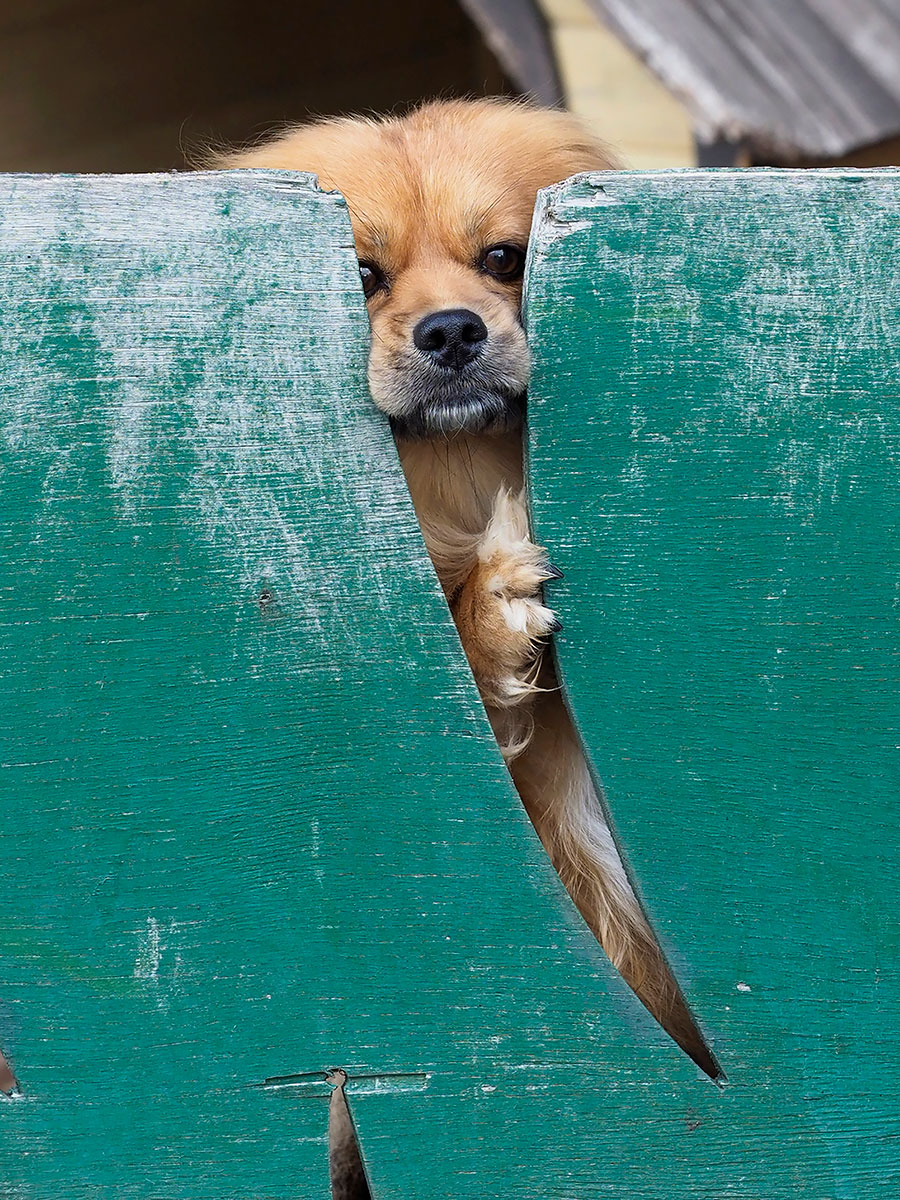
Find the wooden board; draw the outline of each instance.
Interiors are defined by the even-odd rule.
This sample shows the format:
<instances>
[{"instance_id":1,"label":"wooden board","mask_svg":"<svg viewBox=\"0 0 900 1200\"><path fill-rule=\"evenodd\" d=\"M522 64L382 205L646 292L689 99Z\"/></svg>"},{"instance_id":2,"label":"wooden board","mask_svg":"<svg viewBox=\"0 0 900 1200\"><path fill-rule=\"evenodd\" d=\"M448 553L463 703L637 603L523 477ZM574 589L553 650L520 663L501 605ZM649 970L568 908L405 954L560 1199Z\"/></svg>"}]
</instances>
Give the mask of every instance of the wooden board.
<instances>
[{"instance_id":1,"label":"wooden board","mask_svg":"<svg viewBox=\"0 0 900 1200\"><path fill-rule=\"evenodd\" d=\"M554 196L539 228L529 307L536 358L532 465L538 530L568 573L550 597L563 612L565 673L643 893L730 1079L718 1090L662 1035L605 961L562 891L509 785L412 515L388 430L365 393L366 322L344 204L297 176L267 172L224 176L0 179L0 555L2 897L0 939L0 1038L22 1090L0 1100L0 1195L31 1200L326 1196L326 1070L342 1065L376 1199L501 1196L772 1199L893 1196L896 1037L884 1014L897 1001L893 915L894 659L896 417L888 404L897 301L888 261L896 193L893 176L826 176L789 203L771 175L622 177Z\"/></svg>"},{"instance_id":2,"label":"wooden board","mask_svg":"<svg viewBox=\"0 0 900 1200\"><path fill-rule=\"evenodd\" d=\"M326 1196L326 1070L342 1065L376 1197L621 1195L622 1181L678 1175L693 1106L718 1099L616 977L570 905L511 789L414 520L388 429L365 392L366 320L344 202L287 173L119 178L7 177L0 180L0 444L2 448L0 630L4 718L0 726L3 909L0 915L0 1045L16 1070L22 1092L0 1099L0 1195L31 1200Z\"/></svg>"},{"instance_id":3,"label":"wooden board","mask_svg":"<svg viewBox=\"0 0 900 1200\"><path fill-rule=\"evenodd\" d=\"M566 575L547 591L565 626L557 642L567 695L589 747L631 869L680 978L728 1076L715 1132L685 1084L675 1084L690 1132L683 1144L694 1165L649 1185L624 1183L621 1195L887 1200L899 1191L898 891L900 499L900 420L896 376L900 353L899 172L701 172L586 176L545 192L535 222L526 311L536 367L530 396L531 474L536 534ZM745 1174L763 1164L757 1183Z\"/></svg>"}]
</instances>

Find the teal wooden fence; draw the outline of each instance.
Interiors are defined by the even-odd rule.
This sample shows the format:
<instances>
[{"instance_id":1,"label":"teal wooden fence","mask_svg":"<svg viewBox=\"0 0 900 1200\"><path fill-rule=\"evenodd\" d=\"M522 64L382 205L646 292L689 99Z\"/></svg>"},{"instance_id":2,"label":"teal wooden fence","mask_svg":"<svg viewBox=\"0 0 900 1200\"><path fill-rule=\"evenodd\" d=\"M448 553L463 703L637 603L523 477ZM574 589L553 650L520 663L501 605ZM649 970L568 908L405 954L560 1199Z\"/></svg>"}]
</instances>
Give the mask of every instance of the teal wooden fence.
<instances>
[{"instance_id":1,"label":"teal wooden fence","mask_svg":"<svg viewBox=\"0 0 900 1200\"><path fill-rule=\"evenodd\" d=\"M546 193L536 217L526 309L536 368L530 403L530 470L536 534L566 573L548 592L565 625L557 645L568 693L637 885L728 1082L716 1087L655 1025L594 944L551 869L510 785L417 530L389 433L365 392L366 321L344 203L299 176L277 173L111 178L5 177L0 184L0 516L1 810L0 1043L21 1085L0 1099L0 1196L28 1200L327 1196L327 1070L342 1066L375 1200L482 1196L878 1200L898 1194L897 1004L898 566L898 176L895 172L683 173L585 178Z\"/></svg>"}]
</instances>

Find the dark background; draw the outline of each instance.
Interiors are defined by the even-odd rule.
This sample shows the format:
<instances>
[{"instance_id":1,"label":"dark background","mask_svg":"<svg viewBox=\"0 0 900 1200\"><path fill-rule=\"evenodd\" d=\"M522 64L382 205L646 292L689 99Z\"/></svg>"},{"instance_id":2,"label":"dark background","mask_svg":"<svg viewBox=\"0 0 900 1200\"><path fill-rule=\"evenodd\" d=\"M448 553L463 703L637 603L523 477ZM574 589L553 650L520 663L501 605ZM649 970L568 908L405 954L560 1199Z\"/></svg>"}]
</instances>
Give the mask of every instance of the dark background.
<instances>
[{"instance_id":1,"label":"dark background","mask_svg":"<svg viewBox=\"0 0 900 1200\"><path fill-rule=\"evenodd\" d=\"M296 122L314 114L403 108L414 101L439 95L483 94L514 91L481 36L455 0L396 0L388 5L355 0L274 0L253 6L241 0L0 0L0 171L149 171L182 167L211 143L236 143L258 136L282 122Z\"/></svg>"}]
</instances>

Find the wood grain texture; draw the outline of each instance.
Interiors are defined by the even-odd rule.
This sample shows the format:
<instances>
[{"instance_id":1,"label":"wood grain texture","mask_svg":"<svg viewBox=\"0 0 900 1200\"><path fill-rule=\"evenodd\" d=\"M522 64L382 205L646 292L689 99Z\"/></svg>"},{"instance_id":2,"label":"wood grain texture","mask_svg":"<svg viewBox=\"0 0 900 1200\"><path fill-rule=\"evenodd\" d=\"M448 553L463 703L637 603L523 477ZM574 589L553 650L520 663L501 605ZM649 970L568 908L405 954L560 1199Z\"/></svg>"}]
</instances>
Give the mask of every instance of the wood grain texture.
<instances>
[{"instance_id":1,"label":"wood grain texture","mask_svg":"<svg viewBox=\"0 0 900 1200\"><path fill-rule=\"evenodd\" d=\"M900 279L897 274L900 172L691 172L588 176L544 193L535 222L526 311L536 364L530 398L530 465L536 535L566 576L547 591L564 624L557 649L569 700L603 784L619 837L651 916L729 1079L715 1115L694 1104L688 1086L672 1083L686 1120L685 1155L660 1185L624 1183L621 1195L888 1200L900 1187L897 895L900 878L896 809L900 780L898 665L900 415L896 379L900 350Z\"/></svg>"},{"instance_id":2,"label":"wood grain texture","mask_svg":"<svg viewBox=\"0 0 900 1200\"><path fill-rule=\"evenodd\" d=\"M0 556L2 904L0 927L0 1044L20 1079L21 1094L0 1098L0 1195L31 1200L174 1200L327 1195L326 1070L341 1067L376 1197L593 1196L685 1194L694 1124L723 1117L721 1096L660 1032L608 964L566 898L511 788L418 531L388 431L364 386L368 331L344 202L287 173L0 180ZM741 1195L763 1195L767 1170L750 1161Z\"/></svg>"}]
</instances>

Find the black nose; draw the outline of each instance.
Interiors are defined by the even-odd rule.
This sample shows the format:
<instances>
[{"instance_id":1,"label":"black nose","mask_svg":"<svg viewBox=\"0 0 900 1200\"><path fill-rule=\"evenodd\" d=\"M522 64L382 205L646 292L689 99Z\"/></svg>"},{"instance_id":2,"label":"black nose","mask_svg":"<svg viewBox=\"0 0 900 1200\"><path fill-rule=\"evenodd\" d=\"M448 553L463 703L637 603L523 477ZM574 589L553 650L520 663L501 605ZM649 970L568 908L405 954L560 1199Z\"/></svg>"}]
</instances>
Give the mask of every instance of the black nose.
<instances>
[{"instance_id":1,"label":"black nose","mask_svg":"<svg viewBox=\"0 0 900 1200\"><path fill-rule=\"evenodd\" d=\"M433 313L422 319L413 329L413 340L416 347L429 355L433 361L444 367L460 370L480 353L488 332L483 320L471 310L453 309Z\"/></svg>"}]
</instances>

